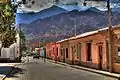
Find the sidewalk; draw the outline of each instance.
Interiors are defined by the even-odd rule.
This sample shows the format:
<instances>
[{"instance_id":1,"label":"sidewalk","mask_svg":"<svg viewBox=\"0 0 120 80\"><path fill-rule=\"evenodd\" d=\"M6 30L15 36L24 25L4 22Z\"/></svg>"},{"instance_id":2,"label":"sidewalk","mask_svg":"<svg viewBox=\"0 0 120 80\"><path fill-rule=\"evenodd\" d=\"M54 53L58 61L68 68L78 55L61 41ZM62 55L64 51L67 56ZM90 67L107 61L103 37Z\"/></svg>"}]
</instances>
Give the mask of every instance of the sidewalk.
<instances>
[{"instance_id":1,"label":"sidewalk","mask_svg":"<svg viewBox=\"0 0 120 80\"><path fill-rule=\"evenodd\" d=\"M4 79L8 73L9 74L13 69L13 66L14 68L16 64L17 65L21 63L0 63L0 80L4 80Z\"/></svg>"},{"instance_id":2,"label":"sidewalk","mask_svg":"<svg viewBox=\"0 0 120 80\"><path fill-rule=\"evenodd\" d=\"M3 79L5 75L0 75L0 80L4 80Z\"/></svg>"},{"instance_id":3,"label":"sidewalk","mask_svg":"<svg viewBox=\"0 0 120 80\"><path fill-rule=\"evenodd\" d=\"M64 63L56 61L58 62L56 62L52 60L47 59L47 61L58 64L70 67L74 68L88 71L100 74L108 76L115 77L119 79L120 79L120 74L107 72L107 71L98 70L90 68L88 68L80 66L75 65L71 65Z\"/></svg>"}]
</instances>

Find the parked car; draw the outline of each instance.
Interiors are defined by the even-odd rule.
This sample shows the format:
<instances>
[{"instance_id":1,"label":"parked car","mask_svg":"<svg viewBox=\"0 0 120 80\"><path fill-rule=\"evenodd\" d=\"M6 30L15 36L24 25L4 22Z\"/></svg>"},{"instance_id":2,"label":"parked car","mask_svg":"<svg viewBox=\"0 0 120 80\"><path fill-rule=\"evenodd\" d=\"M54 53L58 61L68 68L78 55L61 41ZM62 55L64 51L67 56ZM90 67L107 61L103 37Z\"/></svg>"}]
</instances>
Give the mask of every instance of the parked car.
<instances>
[{"instance_id":1,"label":"parked car","mask_svg":"<svg viewBox=\"0 0 120 80\"><path fill-rule=\"evenodd\" d=\"M33 59L37 58L38 60L40 56L39 54L34 54L33 57Z\"/></svg>"}]
</instances>

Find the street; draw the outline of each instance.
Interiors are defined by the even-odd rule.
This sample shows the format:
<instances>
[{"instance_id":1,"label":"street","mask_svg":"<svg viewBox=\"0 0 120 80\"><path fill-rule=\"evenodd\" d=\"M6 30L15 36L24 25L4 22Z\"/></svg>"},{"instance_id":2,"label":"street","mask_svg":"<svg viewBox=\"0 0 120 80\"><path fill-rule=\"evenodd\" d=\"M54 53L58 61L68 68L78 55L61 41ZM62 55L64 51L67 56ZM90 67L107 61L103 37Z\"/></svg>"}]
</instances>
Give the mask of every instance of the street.
<instances>
[{"instance_id":1,"label":"street","mask_svg":"<svg viewBox=\"0 0 120 80\"><path fill-rule=\"evenodd\" d=\"M32 57L29 57L29 62L26 62L17 66L18 68L22 69L21 71L16 74L13 75L15 76L10 76L5 79L6 80L117 80L117 79L110 77L94 73L82 70L80 70L72 68L57 64L46 61L45 63L42 59L32 59Z\"/></svg>"}]
</instances>

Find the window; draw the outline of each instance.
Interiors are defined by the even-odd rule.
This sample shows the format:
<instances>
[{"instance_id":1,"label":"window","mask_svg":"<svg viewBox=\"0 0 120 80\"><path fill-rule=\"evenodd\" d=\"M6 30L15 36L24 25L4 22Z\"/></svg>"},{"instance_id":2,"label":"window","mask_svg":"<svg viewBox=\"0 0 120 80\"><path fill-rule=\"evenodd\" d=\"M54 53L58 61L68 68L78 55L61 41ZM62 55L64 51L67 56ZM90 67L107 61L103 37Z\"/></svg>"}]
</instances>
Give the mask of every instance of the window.
<instances>
[{"instance_id":1,"label":"window","mask_svg":"<svg viewBox=\"0 0 120 80\"><path fill-rule=\"evenodd\" d=\"M65 49L63 49L63 56L65 56Z\"/></svg>"},{"instance_id":2,"label":"window","mask_svg":"<svg viewBox=\"0 0 120 80\"><path fill-rule=\"evenodd\" d=\"M68 58L68 48L66 48L66 58Z\"/></svg>"},{"instance_id":3,"label":"window","mask_svg":"<svg viewBox=\"0 0 120 80\"><path fill-rule=\"evenodd\" d=\"M78 43L77 46L77 58L80 58L81 54L81 43Z\"/></svg>"},{"instance_id":4,"label":"window","mask_svg":"<svg viewBox=\"0 0 120 80\"><path fill-rule=\"evenodd\" d=\"M61 57L62 55L62 48L61 50Z\"/></svg>"},{"instance_id":5,"label":"window","mask_svg":"<svg viewBox=\"0 0 120 80\"><path fill-rule=\"evenodd\" d=\"M87 61L92 61L91 50L91 43L87 43L86 46L87 50L86 48L87 54Z\"/></svg>"},{"instance_id":6,"label":"window","mask_svg":"<svg viewBox=\"0 0 120 80\"><path fill-rule=\"evenodd\" d=\"M76 46L73 46L74 57L75 56L77 56L77 53Z\"/></svg>"}]
</instances>

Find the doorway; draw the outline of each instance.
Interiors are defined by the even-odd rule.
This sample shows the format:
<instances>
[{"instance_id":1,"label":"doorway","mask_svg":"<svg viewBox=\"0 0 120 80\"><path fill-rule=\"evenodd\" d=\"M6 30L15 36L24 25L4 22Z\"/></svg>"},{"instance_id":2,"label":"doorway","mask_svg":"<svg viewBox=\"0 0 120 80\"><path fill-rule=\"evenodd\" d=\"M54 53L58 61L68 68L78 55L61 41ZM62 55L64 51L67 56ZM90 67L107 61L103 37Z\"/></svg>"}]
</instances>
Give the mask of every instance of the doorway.
<instances>
[{"instance_id":1,"label":"doorway","mask_svg":"<svg viewBox=\"0 0 120 80\"><path fill-rule=\"evenodd\" d=\"M63 49L63 63L65 63L65 49Z\"/></svg>"},{"instance_id":2,"label":"doorway","mask_svg":"<svg viewBox=\"0 0 120 80\"><path fill-rule=\"evenodd\" d=\"M73 48L74 50L73 46L71 46L71 50L72 58L72 64L74 64L74 52Z\"/></svg>"},{"instance_id":3,"label":"doorway","mask_svg":"<svg viewBox=\"0 0 120 80\"><path fill-rule=\"evenodd\" d=\"M98 45L98 49L99 59L99 69L102 69L103 55L103 49L102 45Z\"/></svg>"}]
</instances>

